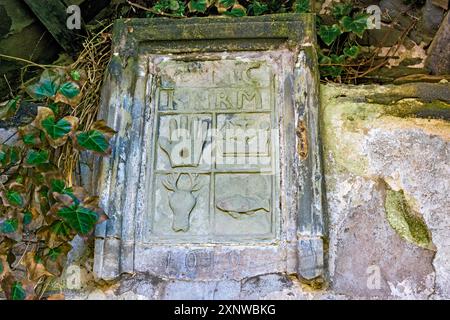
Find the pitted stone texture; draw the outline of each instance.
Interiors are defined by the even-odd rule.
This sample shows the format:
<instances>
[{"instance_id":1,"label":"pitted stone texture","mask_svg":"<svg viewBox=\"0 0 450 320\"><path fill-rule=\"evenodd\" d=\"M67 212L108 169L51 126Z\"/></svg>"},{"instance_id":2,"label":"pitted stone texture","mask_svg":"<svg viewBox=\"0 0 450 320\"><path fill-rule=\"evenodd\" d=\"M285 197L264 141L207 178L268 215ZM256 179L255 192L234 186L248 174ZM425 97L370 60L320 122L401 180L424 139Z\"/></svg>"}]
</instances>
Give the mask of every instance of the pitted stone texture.
<instances>
[{"instance_id":1,"label":"pitted stone texture","mask_svg":"<svg viewBox=\"0 0 450 320\"><path fill-rule=\"evenodd\" d=\"M247 300L251 299L258 300L348 300L349 296L338 294L325 290L314 290L307 286L300 283L297 278L283 274L268 274L245 279L241 281L228 280L222 281L191 281L162 279L154 275L142 273L124 276L117 282L108 287L97 285L81 292L72 291L66 292L66 299L71 300L165 300L236 300Z\"/></svg>"},{"instance_id":2,"label":"pitted stone texture","mask_svg":"<svg viewBox=\"0 0 450 320\"><path fill-rule=\"evenodd\" d=\"M329 268L332 290L337 293L345 293L357 298L410 298L414 299L435 298L448 298L450 293L450 253L449 248L450 228L450 202L448 195L450 188L449 152L450 124L445 120L420 118L420 113L438 117L449 112L448 101L439 106L432 103L427 104L414 99L403 99L397 96L394 103L378 104L366 102L366 97L383 96L390 102L391 93L401 92L403 87L362 86L350 87L332 85L322 87L323 101L322 112L326 165L326 177L330 233ZM388 223L384 207L386 188L398 191L403 190L408 205L423 218L430 232L436 251L421 248L401 238ZM374 288L373 275L380 270L380 289Z\"/></svg>"}]
</instances>

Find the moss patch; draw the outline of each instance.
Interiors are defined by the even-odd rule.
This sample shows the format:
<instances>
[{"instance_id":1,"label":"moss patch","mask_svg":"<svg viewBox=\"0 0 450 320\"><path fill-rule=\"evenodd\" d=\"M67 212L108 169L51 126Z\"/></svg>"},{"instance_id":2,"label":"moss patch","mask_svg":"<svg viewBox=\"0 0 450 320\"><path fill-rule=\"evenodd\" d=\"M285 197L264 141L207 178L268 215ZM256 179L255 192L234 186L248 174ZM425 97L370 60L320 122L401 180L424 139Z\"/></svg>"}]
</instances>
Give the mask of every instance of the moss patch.
<instances>
[{"instance_id":1,"label":"moss patch","mask_svg":"<svg viewBox=\"0 0 450 320\"><path fill-rule=\"evenodd\" d=\"M387 190L385 204L386 218L393 229L403 238L408 241L417 245L417 246L429 249L433 248L433 246L430 233L423 219L411 209L407 202L402 190L398 191L391 190Z\"/></svg>"}]
</instances>

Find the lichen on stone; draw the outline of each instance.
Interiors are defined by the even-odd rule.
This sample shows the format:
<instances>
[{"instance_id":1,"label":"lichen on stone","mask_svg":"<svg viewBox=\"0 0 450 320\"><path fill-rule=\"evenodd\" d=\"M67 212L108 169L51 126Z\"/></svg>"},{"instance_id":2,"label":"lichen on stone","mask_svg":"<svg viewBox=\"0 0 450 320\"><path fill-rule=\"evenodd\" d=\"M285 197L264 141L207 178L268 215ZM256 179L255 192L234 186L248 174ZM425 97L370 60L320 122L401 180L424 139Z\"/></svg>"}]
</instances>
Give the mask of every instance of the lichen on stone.
<instances>
[{"instance_id":1,"label":"lichen on stone","mask_svg":"<svg viewBox=\"0 0 450 320\"><path fill-rule=\"evenodd\" d=\"M408 203L402 190L398 191L391 190L387 190L386 194L385 205L386 218L391 226L402 238L423 248L432 249L433 247L430 233L423 219L416 213L412 209Z\"/></svg>"}]
</instances>

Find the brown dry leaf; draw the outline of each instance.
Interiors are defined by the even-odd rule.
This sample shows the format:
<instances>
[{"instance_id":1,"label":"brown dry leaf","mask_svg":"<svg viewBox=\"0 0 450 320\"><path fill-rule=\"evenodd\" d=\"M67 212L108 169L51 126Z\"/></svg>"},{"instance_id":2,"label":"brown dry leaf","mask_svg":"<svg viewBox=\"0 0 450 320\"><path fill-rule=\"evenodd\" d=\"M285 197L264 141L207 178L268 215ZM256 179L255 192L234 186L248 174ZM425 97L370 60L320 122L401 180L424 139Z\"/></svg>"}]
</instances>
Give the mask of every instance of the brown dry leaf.
<instances>
[{"instance_id":1,"label":"brown dry leaf","mask_svg":"<svg viewBox=\"0 0 450 320\"><path fill-rule=\"evenodd\" d=\"M0 255L0 282L10 271L9 265L7 261L7 256L5 255Z\"/></svg>"},{"instance_id":2,"label":"brown dry leaf","mask_svg":"<svg viewBox=\"0 0 450 320\"><path fill-rule=\"evenodd\" d=\"M61 102L66 104L74 108L80 103L83 96L82 94L78 94L78 95L71 99L68 98L62 94L58 92L55 97L55 103Z\"/></svg>"},{"instance_id":3,"label":"brown dry leaf","mask_svg":"<svg viewBox=\"0 0 450 320\"><path fill-rule=\"evenodd\" d=\"M27 252L23 260L22 259L22 264L26 267L28 274L29 279L36 282L42 277L45 276L51 276L52 274L46 270L45 265L39 262L36 262L35 255L36 257L36 252Z\"/></svg>"}]
</instances>

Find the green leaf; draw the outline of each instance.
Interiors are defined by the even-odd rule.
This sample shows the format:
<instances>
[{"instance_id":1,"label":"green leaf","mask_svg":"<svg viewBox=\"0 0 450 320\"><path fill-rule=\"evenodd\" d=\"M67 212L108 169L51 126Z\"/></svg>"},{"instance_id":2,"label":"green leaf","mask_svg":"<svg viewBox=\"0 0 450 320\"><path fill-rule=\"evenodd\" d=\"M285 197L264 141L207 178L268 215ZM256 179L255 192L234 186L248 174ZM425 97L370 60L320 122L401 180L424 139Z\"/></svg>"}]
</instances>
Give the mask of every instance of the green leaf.
<instances>
[{"instance_id":1,"label":"green leaf","mask_svg":"<svg viewBox=\"0 0 450 320\"><path fill-rule=\"evenodd\" d=\"M23 285L19 282L15 281L12 286L11 289L11 300L24 300L26 297L26 293L22 286Z\"/></svg>"},{"instance_id":2,"label":"green leaf","mask_svg":"<svg viewBox=\"0 0 450 320\"><path fill-rule=\"evenodd\" d=\"M207 9L207 0L191 0L188 4L189 11L192 12L200 12L204 13Z\"/></svg>"},{"instance_id":3,"label":"green leaf","mask_svg":"<svg viewBox=\"0 0 450 320\"><path fill-rule=\"evenodd\" d=\"M236 4L236 0L220 0L218 1L219 5L220 5L226 8L229 8Z\"/></svg>"},{"instance_id":4,"label":"green leaf","mask_svg":"<svg viewBox=\"0 0 450 320\"><path fill-rule=\"evenodd\" d=\"M97 152L104 153L108 150L109 146L108 140L106 138L100 131L96 130L91 130L86 132L78 134L77 135L77 141L80 146L86 149Z\"/></svg>"},{"instance_id":5,"label":"green leaf","mask_svg":"<svg viewBox=\"0 0 450 320\"><path fill-rule=\"evenodd\" d=\"M344 48L344 50L343 51L346 56L353 59L356 58L359 54L360 50L359 46L355 45L353 46Z\"/></svg>"},{"instance_id":6,"label":"green leaf","mask_svg":"<svg viewBox=\"0 0 450 320\"><path fill-rule=\"evenodd\" d=\"M3 233L13 233L17 231L18 227L18 220L16 219L9 219L5 221L0 225L0 231Z\"/></svg>"},{"instance_id":7,"label":"green leaf","mask_svg":"<svg viewBox=\"0 0 450 320\"><path fill-rule=\"evenodd\" d=\"M49 251L47 255L50 259L52 261L56 261L61 253L61 249L57 247L58 248L53 248L49 249Z\"/></svg>"},{"instance_id":8,"label":"green leaf","mask_svg":"<svg viewBox=\"0 0 450 320\"><path fill-rule=\"evenodd\" d=\"M247 14L245 7L244 7L240 5L236 4L237 5L234 5L230 11L226 11L225 10L224 15L235 17L239 17L246 16Z\"/></svg>"},{"instance_id":9,"label":"green leaf","mask_svg":"<svg viewBox=\"0 0 450 320\"><path fill-rule=\"evenodd\" d=\"M52 139L56 139L60 138L69 133L71 129L71 123L64 119L60 119L56 124L55 122L55 118L51 116L42 121L41 124L47 133Z\"/></svg>"},{"instance_id":10,"label":"green leaf","mask_svg":"<svg viewBox=\"0 0 450 320\"><path fill-rule=\"evenodd\" d=\"M320 26L318 34L325 44L329 46L329 45L335 41L338 36L342 33L338 25L335 24L331 26L323 25Z\"/></svg>"},{"instance_id":11,"label":"green leaf","mask_svg":"<svg viewBox=\"0 0 450 320\"><path fill-rule=\"evenodd\" d=\"M341 25L346 32L352 32L356 34L361 38L362 38L364 32L368 27L368 17L370 17L366 14L358 14L353 18L346 16L341 19L340 22Z\"/></svg>"},{"instance_id":12,"label":"green leaf","mask_svg":"<svg viewBox=\"0 0 450 320\"><path fill-rule=\"evenodd\" d=\"M37 151L32 149L28 151L25 161L28 165L33 165L31 166L47 163L49 158L49 152L46 150L41 150Z\"/></svg>"},{"instance_id":13,"label":"green leaf","mask_svg":"<svg viewBox=\"0 0 450 320\"><path fill-rule=\"evenodd\" d=\"M20 193L16 191L9 190L8 192L7 190L6 196L10 204L20 207L23 206L23 199Z\"/></svg>"},{"instance_id":14,"label":"green leaf","mask_svg":"<svg viewBox=\"0 0 450 320\"><path fill-rule=\"evenodd\" d=\"M94 227L98 220L98 216L95 212L81 206L73 205L69 207L63 207L58 211L58 215L63 218L66 223L73 229L82 235L87 235Z\"/></svg>"},{"instance_id":15,"label":"green leaf","mask_svg":"<svg viewBox=\"0 0 450 320\"><path fill-rule=\"evenodd\" d=\"M28 92L33 96L38 99L43 99L48 97L52 97L56 95L58 88L58 83L53 80L54 79L48 78L44 78L39 82L35 84L28 87Z\"/></svg>"},{"instance_id":16,"label":"green leaf","mask_svg":"<svg viewBox=\"0 0 450 320\"><path fill-rule=\"evenodd\" d=\"M3 165L5 164L7 155L5 151L1 150L0 151L0 163L4 164Z\"/></svg>"},{"instance_id":17,"label":"green leaf","mask_svg":"<svg viewBox=\"0 0 450 320\"><path fill-rule=\"evenodd\" d=\"M254 16L258 16L263 14L267 12L268 10L268 6L267 4L263 4L258 1L254 0L250 6L249 7L249 8L253 13Z\"/></svg>"},{"instance_id":18,"label":"green leaf","mask_svg":"<svg viewBox=\"0 0 450 320\"><path fill-rule=\"evenodd\" d=\"M63 192L65 188L65 184L64 180L58 179L52 179L50 183L51 185L51 189L53 192L62 193L64 193Z\"/></svg>"},{"instance_id":19,"label":"green leaf","mask_svg":"<svg viewBox=\"0 0 450 320\"><path fill-rule=\"evenodd\" d=\"M81 77L80 73L78 73L80 72L76 70L72 70L70 73L71 78L75 81L80 81Z\"/></svg>"},{"instance_id":20,"label":"green leaf","mask_svg":"<svg viewBox=\"0 0 450 320\"><path fill-rule=\"evenodd\" d=\"M23 220L23 224L26 225L30 224L32 220L33 217L31 212L28 211L24 213Z\"/></svg>"},{"instance_id":21,"label":"green leaf","mask_svg":"<svg viewBox=\"0 0 450 320\"><path fill-rule=\"evenodd\" d=\"M51 102L53 103L48 104L48 108L50 108L53 112L54 114L58 114L59 110L59 105L57 103Z\"/></svg>"},{"instance_id":22,"label":"green leaf","mask_svg":"<svg viewBox=\"0 0 450 320\"><path fill-rule=\"evenodd\" d=\"M56 222L52 224L50 228L52 232L61 237L68 237L70 234L70 226L68 225L63 221L56 221Z\"/></svg>"},{"instance_id":23,"label":"green leaf","mask_svg":"<svg viewBox=\"0 0 450 320\"><path fill-rule=\"evenodd\" d=\"M332 6L332 15L338 20L345 16L348 16L351 12L353 8L351 4L339 3Z\"/></svg>"},{"instance_id":24,"label":"green leaf","mask_svg":"<svg viewBox=\"0 0 450 320\"><path fill-rule=\"evenodd\" d=\"M8 101L6 105L0 109L0 120L8 119L9 118L15 115L17 111L19 106L20 96L18 96L13 99Z\"/></svg>"},{"instance_id":25,"label":"green leaf","mask_svg":"<svg viewBox=\"0 0 450 320\"><path fill-rule=\"evenodd\" d=\"M72 196L73 189L71 188L67 188L64 180L60 179L52 179L50 182L51 186L51 190L52 192L56 192L62 194L66 194Z\"/></svg>"},{"instance_id":26,"label":"green leaf","mask_svg":"<svg viewBox=\"0 0 450 320\"><path fill-rule=\"evenodd\" d=\"M293 11L297 13L305 13L309 11L310 9L310 1L308 0L296 0L293 5Z\"/></svg>"},{"instance_id":27,"label":"green leaf","mask_svg":"<svg viewBox=\"0 0 450 320\"><path fill-rule=\"evenodd\" d=\"M64 96L69 99L72 99L77 96L80 92L78 85L72 82L67 82L63 84L62 84L58 91Z\"/></svg>"},{"instance_id":28,"label":"green leaf","mask_svg":"<svg viewBox=\"0 0 450 320\"><path fill-rule=\"evenodd\" d=\"M36 136L33 134L25 134L22 138L22 139L24 143L24 144L29 145L35 145L37 141Z\"/></svg>"}]
</instances>

